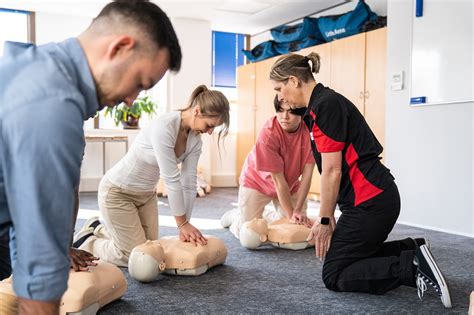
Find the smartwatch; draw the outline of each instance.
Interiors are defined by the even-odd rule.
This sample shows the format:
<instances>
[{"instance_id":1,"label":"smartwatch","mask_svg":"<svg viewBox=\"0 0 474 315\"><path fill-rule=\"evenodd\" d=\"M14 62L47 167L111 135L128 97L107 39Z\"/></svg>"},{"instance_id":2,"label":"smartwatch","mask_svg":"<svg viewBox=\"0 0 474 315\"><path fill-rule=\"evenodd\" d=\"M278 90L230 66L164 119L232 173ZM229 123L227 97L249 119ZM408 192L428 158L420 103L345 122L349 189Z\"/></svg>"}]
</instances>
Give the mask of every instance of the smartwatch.
<instances>
[{"instance_id":1,"label":"smartwatch","mask_svg":"<svg viewBox=\"0 0 474 315\"><path fill-rule=\"evenodd\" d=\"M328 217L320 217L320 224L323 225L329 225L330 221L330 218Z\"/></svg>"}]
</instances>

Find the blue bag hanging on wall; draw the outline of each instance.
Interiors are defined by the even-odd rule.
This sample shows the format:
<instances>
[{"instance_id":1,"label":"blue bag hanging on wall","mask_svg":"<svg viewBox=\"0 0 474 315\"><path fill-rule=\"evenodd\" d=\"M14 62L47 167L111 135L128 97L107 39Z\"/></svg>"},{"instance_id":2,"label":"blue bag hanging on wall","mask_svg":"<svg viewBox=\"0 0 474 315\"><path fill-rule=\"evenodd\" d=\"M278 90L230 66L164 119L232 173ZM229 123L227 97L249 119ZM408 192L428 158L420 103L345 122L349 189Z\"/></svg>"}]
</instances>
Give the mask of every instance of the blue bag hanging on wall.
<instances>
[{"instance_id":1,"label":"blue bag hanging on wall","mask_svg":"<svg viewBox=\"0 0 474 315\"><path fill-rule=\"evenodd\" d=\"M262 43L261 43L253 48L252 50L242 50L249 62L255 62L270 58L279 54L278 53L275 49L274 46L274 41L267 41Z\"/></svg>"},{"instance_id":2,"label":"blue bag hanging on wall","mask_svg":"<svg viewBox=\"0 0 474 315\"><path fill-rule=\"evenodd\" d=\"M329 41L353 35L359 33L363 25L368 21L375 21L378 15L371 11L368 5L362 0L360 0L354 10L344 14L340 15L321 17L318 20L318 25L321 32L326 41Z\"/></svg>"},{"instance_id":3,"label":"blue bag hanging on wall","mask_svg":"<svg viewBox=\"0 0 474 315\"><path fill-rule=\"evenodd\" d=\"M304 40L307 36L312 36L320 40L320 42L325 42L325 40L319 29L318 22L318 18L313 18L307 17L303 19L303 22L295 25L282 25L275 28L271 29L271 34L274 39L277 43L284 43Z\"/></svg>"}]
</instances>

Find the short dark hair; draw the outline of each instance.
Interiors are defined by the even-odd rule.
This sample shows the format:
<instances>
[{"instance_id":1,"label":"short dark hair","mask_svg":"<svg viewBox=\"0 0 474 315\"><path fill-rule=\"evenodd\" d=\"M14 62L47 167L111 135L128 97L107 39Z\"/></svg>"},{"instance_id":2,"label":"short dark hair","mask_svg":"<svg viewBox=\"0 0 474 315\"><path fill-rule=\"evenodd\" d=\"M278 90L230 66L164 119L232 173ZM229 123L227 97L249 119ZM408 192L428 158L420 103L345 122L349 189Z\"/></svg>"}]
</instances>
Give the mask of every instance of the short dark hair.
<instances>
[{"instance_id":1,"label":"short dark hair","mask_svg":"<svg viewBox=\"0 0 474 315\"><path fill-rule=\"evenodd\" d=\"M300 116L304 116L307 109L306 107L298 108L291 108L291 106L290 105L289 113L291 113L293 115ZM281 106L281 102L278 98L278 94L276 94L274 100L274 106L275 110L277 113L283 111L282 107Z\"/></svg>"},{"instance_id":2,"label":"short dark hair","mask_svg":"<svg viewBox=\"0 0 474 315\"><path fill-rule=\"evenodd\" d=\"M274 102L274 107L276 112L280 112L282 110L281 106L281 102L278 98L278 95L275 95Z\"/></svg>"},{"instance_id":3,"label":"short dark hair","mask_svg":"<svg viewBox=\"0 0 474 315\"><path fill-rule=\"evenodd\" d=\"M165 12L159 8L156 4L152 3L147 0L116 0L106 5L101 11L97 17L98 20L102 17L110 17L119 15L126 23L132 23L137 26L159 47L165 47L169 50L170 56L170 62L169 66L171 71L180 71L182 55L181 50L177 36L169 19Z\"/></svg>"}]
</instances>

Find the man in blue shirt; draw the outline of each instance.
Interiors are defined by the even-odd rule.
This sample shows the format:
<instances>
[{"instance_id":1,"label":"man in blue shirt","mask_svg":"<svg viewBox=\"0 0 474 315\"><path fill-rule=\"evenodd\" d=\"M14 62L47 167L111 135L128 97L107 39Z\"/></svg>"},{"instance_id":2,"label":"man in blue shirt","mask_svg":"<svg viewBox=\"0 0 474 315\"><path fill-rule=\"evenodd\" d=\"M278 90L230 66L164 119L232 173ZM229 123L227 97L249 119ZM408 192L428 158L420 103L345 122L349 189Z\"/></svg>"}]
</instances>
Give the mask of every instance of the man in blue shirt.
<instances>
[{"instance_id":1,"label":"man in blue shirt","mask_svg":"<svg viewBox=\"0 0 474 315\"><path fill-rule=\"evenodd\" d=\"M69 252L75 217L74 205L80 177L80 167L85 144L83 128L83 121L93 116L104 106L114 106L123 101L130 106L140 91L154 86L163 76L168 69L178 71L181 63L181 52L177 37L167 16L158 6L146 1L130 1L120 0L108 4L83 34L60 43L37 46L28 44L10 43L5 44L5 55L0 62L0 236L9 230L14 289L19 298L19 313L49 314L57 313L59 301L66 288L71 263ZM94 257L80 254L76 262L84 268L93 263Z\"/></svg>"}]
</instances>

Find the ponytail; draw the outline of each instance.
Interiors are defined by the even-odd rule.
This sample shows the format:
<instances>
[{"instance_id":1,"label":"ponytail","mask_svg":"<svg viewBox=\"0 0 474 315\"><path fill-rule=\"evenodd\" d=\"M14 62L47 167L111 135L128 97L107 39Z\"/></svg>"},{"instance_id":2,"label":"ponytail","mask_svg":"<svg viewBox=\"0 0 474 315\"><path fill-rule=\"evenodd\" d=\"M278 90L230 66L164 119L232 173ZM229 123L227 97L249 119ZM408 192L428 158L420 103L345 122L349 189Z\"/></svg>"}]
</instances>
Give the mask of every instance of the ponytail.
<instances>
[{"instance_id":1,"label":"ponytail","mask_svg":"<svg viewBox=\"0 0 474 315\"><path fill-rule=\"evenodd\" d=\"M183 110L186 110L190 108L195 106L196 100L200 94L206 91L208 91L208 88L205 86L207 85L200 85L196 87L191 94L190 99L189 97L188 106Z\"/></svg>"},{"instance_id":2,"label":"ponytail","mask_svg":"<svg viewBox=\"0 0 474 315\"><path fill-rule=\"evenodd\" d=\"M314 52L310 52L306 57L301 55L295 54L289 54L289 55L280 57L273 65L270 72L269 79L275 81L280 82L287 81L290 76L296 77L303 82L306 83L310 81L314 81L313 73L318 73L320 68L320 56Z\"/></svg>"},{"instance_id":3,"label":"ponytail","mask_svg":"<svg viewBox=\"0 0 474 315\"><path fill-rule=\"evenodd\" d=\"M305 57L309 60L307 61L311 61L311 65L310 66L311 72L316 74L319 73L320 67L320 55L314 52L311 52Z\"/></svg>"}]
</instances>

